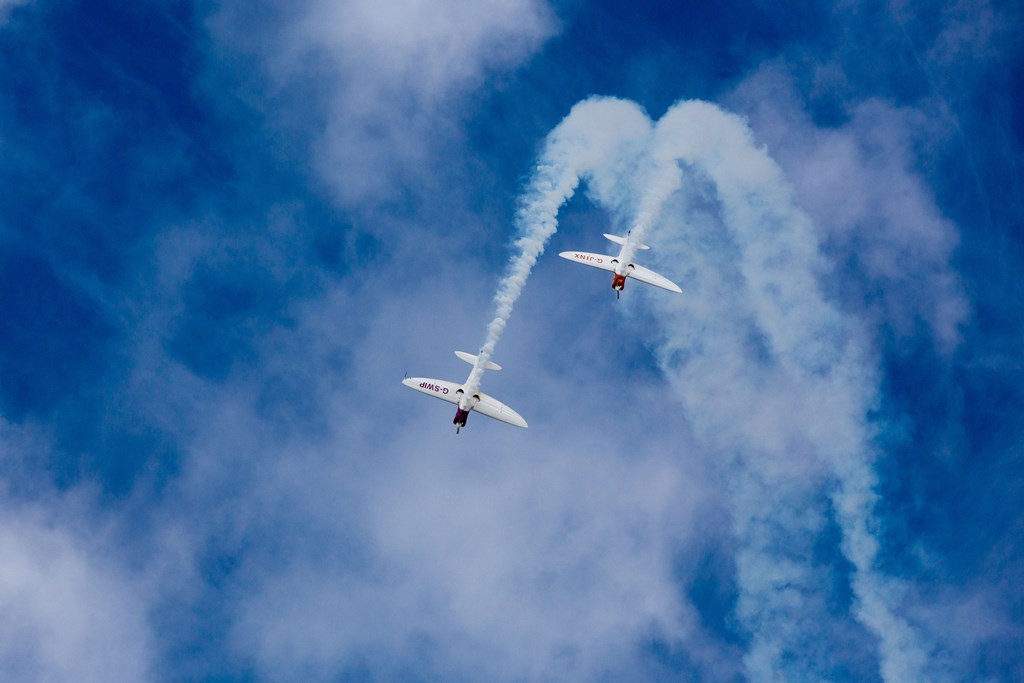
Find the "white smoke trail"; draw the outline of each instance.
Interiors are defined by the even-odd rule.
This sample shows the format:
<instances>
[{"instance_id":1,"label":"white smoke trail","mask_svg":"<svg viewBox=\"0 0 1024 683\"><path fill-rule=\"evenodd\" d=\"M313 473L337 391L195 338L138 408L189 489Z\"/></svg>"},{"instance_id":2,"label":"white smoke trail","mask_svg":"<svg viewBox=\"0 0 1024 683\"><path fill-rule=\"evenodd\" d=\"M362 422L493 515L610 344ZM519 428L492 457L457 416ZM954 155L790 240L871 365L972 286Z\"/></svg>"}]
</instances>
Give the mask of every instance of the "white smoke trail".
<instances>
[{"instance_id":1,"label":"white smoke trail","mask_svg":"<svg viewBox=\"0 0 1024 683\"><path fill-rule=\"evenodd\" d=\"M553 151L549 148L542 163L538 165L525 199L517 217L520 236L516 241L517 255L510 265L495 294L495 316L488 326L485 340L466 385L469 395L478 390L485 366L491 357L537 258L542 254L547 241L557 229L557 213L562 204L574 193L579 181L579 171L574 167L559 161L548 160Z\"/></svg>"},{"instance_id":2,"label":"white smoke trail","mask_svg":"<svg viewBox=\"0 0 1024 683\"><path fill-rule=\"evenodd\" d=\"M724 448L739 449L741 488L733 493L737 531L744 546L737 569L742 593L738 610L755 636L745 663L754 680L793 679L821 675L813 661L805 672L794 666L809 645L807 633L792 632L793 620L810 609L805 592L815 586L814 568L807 562L793 562L785 549L806 547L806 536L822 521L805 506L814 498L813 487L792 487L780 498L776 466L763 458L790 459L794 450L804 450L823 465L825 475L834 481L830 505L842 532L841 550L853 567L854 614L879 640L882 677L891 682L936 680L927 670L927 650L912 627L892 610L899 593L895 584L877 570L878 541L871 529L876 499L872 432L867 416L874 406L877 380L853 325L825 300L818 282L825 269L809 219L797 208L779 169L763 150L758 150L744 121L705 102L684 102L673 107L657 124L655 152L677 159L706 173L721 206L722 220L739 252L738 267L751 320L767 359L745 363L734 381L767 400L796 401L803 410L796 419L752 423L746 400L729 401L703 413L704 427ZM700 400L692 391L716 389L684 369L679 387L690 403ZM719 435L734 432L743 421L753 426L738 442L721 443ZM750 380L758 375L771 375L775 388ZM757 430L775 431L776 444L766 444L766 434ZM803 509L804 517L785 518ZM724 336L711 345L720 350Z\"/></svg>"},{"instance_id":3,"label":"white smoke trail","mask_svg":"<svg viewBox=\"0 0 1024 683\"><path fill-rule=\"evenodd\" d=\"M495 294L495 316L488 326L484 343L466 385L468 394L478 390L486 364L491 357L532 269L557 227L557 215L560 208L575 192L581 177L588 175L596 168L605 167L646 146L645 140L650 135L651 125L647 116L636 104L612 98L592 98L576 105L559 125L549 134L539 163L521 201L516 220L518 238L515 243L516 252Z\"/></svg>"},{"instance_id":4,"label":"white smoke trail","mask_svg":"<svg viewBox=\"0 0 1024 683\"><path fill-rule=\"evenodd\" d=\"M648 172L632 183L633 188L640 184L641 199L636 209L636 214L631 223L631 235L632 239L628 240L620 257L624 263L632 263L638 244L642 244L648 230L657 222L664 204L682 186L683 176L676 159L665 151L668 147L658 142L659 129L655 129L649 151L650 159Z\"/></svg>"},{"instance_id":5,"label":"white smoke trail","mask_svg":"<svg viewBox=\"0 0 1024 683\"><path fill-rule=\"evenodd\" d=\"M758 150L744 121L710 104L693 101L676 104L654 127L638 106L612 98L580 102L550 136L517 215L517 251L495 295L496 312L468 384L476 388L534 264L557 227L557 212L584 178L592 196L633 229L634 245L656 224L662 231L658 249L696 272L697 281L682 311L674 298L650 298L662 311L661 363L697 431L724 460L737 539L738 615L753 639L744 659L749 676L756 681L828 679L832 659L825 633L833 620L822 596L832 568L808 560L830 514L842 532L841 551L852 566L853 616L878 639L881 674L888 683L936 680L918 633L894 611L901 593L897 584L877 570L879 544L873 528L876 499L872 431L867 417L876 402L878 380L857 327L826 300L819 284L827 269L809 219L797 208L779 168L763 150ZM664 206L678 200L680 211L665 217Z\"/></svg>"}]
</instances>

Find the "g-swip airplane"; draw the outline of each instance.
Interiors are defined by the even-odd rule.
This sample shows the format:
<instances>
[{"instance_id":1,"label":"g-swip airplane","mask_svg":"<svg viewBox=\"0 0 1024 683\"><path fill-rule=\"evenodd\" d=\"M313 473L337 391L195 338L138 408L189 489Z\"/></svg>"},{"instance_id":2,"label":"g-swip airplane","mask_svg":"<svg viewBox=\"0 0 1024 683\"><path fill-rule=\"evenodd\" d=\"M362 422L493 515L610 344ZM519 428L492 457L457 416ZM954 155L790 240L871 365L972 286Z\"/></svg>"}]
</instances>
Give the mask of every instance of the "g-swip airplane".
<instances>
[{"instance_id":1,"label":"g-swip airplane","mask_svg":"<svg viewBox=\"0 0 1024 683\"><path fill-rule=\"evenodd\" d=\"M606 239L623 246L617 257L593 253L574 251L561 252L559 256L575 262L612 272L614 273L612 285L618 299L625 286L626 278L630 277L645 283L661 288L678 293L682 291L675 283L660 275L631 261L627 262L624 257L628 249L631 251L636 249L643 250L651 249L646 245L636 242L635 242L628 232L625 238L609 234L603 234Z\"/></svg>"},{"instance_id":2,"label":"g-swip airplane","mask_svg":"<svg viewBox=\"0 0 1024 683\"><path fill-rule=\"evenodd\" d=\"M453 422L456 426L456 434L466 425L470 411L475 411L491 418L519 427L526 428L528 423L514 410L479 390L479 380L475 389L471 388L469 384L478 363L478 357L462 351L455 351L455 355L462 360L474 366L466 380L463 384L442 380L416 377L403 379L403 384L411 388L426 394L457 405L457 410ZM481 370L501 370L500 366L495 363L488 361Z\"/></svg>"}]
</instances>

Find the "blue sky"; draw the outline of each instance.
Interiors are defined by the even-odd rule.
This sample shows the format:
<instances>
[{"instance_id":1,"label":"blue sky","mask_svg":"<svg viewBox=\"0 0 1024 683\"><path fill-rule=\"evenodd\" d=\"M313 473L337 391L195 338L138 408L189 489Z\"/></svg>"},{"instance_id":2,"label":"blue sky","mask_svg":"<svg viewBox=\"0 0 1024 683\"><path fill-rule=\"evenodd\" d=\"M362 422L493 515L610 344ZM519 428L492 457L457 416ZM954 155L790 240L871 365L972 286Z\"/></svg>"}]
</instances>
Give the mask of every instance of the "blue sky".
<instances>
[{"instance_id":1,"label":"blue sky","mask_svg":"<svg viewBox=\"0 0 1024 683\"><path fill-rule=\"evenodd\" d=\"M1012 3L979 2L723 3L442 0L250 2L0 0L0 670L5 680L246 681L1015 681L1024 679L1023 419L1024 225L1024 12ZM499 283L544 214L558 218L493 354L505 371L485 375L484 387L531 422L521 431L475 416L456 437L449 408L403 389L403 373L461 381L468 369L451 352L483 344ZM560 250L608 251L601 233L642 225L651 250L641 260L682 285L682 296L631 284L617 303L603 275L556 258ZM574 185L548 205L541 190L554 178Z\"/></svg>"}]
</instances>

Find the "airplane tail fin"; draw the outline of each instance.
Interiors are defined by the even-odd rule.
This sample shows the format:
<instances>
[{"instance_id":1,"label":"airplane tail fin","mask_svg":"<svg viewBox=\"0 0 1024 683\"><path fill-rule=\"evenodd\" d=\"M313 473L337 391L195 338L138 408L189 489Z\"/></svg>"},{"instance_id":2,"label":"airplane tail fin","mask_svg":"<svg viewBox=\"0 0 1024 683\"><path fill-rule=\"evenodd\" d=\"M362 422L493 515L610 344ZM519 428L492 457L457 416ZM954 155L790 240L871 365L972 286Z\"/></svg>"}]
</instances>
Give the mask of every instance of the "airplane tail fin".
<instances>
[{"instance_id":1,"label":"airplane tail fin","mask_svg":"<svg viewBox=\"0 0 1024 683\"><path fill-rule=\"evenodd\" d=\"M604 236L605 237L612 242L620 245L624 245L626 241L626 238L621 237L614 235L605 233ZM643 250L647 250L651 248L644 244L640 243L636 243L634 246L638 249Z\"/></svg>"},{"instance_id":2,"label":"airplane tail fin","mask_svg":"<svg viewBox=\"0 0 1024 683\"><path fill-rule=\"evenodd\" d=\"M471 365L476 365L478 358L477 356L461 351L455 351L456 356L465 362ZM484 370L495 371L501 370L501 366L489 360L484 367Z\"/></svg>"}]
</instances>

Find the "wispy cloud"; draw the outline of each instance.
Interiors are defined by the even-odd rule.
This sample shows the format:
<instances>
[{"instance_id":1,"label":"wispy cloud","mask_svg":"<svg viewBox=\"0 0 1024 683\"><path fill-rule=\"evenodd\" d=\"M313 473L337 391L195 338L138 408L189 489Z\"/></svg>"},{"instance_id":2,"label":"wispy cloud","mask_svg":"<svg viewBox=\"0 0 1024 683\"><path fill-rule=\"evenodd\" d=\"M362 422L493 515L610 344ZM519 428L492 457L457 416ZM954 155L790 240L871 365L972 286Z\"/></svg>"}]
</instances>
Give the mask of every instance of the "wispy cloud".
<instances>
[{"instance_id":1,"label":"wispy cloud","mask_svg":"<svg viewBox=\"0 0 1024 683\"><path fill-rule=\"evenodd\" d=\"M286 120L299 115L304 122L315 115L321 123L309 142L314 163L339 200L348 205L393 198L404 183L430 184L433 145L441 141L458 139L463 121L460 106L487 76L507 72L529 58L558 28L549 6L540 0L490 1L476 3L405 1L383 4L365 0L342 3L306 0L285 9L226 2L211 22L218 41L252 55L269 79L258 94Z\"/></svg>"},{"instance_id":2,"label":"wispy cloud","mask_svg":"<svg viewBox=\"0 0 1024 683\"><path fill-rule=\"evenodd\" d=\"M11 11L18 6L26 4L30 0L0 0L0 27L6 22Z\"/></svg>"},{"instance_id":3,"label":"wispy cloud","mask_svg":"<svg viewBox=\"0 0 1024 683\"><path fill-rule=\"evenodd\" d=\"M0 520L0 667L11 680L151 680L155 656L147 612L149 605L143 581L125 567L113 523L93 525L95 504L88 489L59 493L27 476L31 463L49 458L50 440L31 427L0 422Z\"/></svg>"},{"instance_id":4,"label":"wispy cloud","mask_svg":"<svg viewBox=\"0 0 1024 683\"><path fill-rule=\"evenodd\" d=\"M765 68L744 81L730 101L748 113L759 137L785 170L800 205L814 222L820 244L839 268L848 269L850 275L835 279L835 287L844 304L901 339L915 334L919 325L926 326L939 349L949 353L959 341L959 329L970 312L959 278L951 265L959 238L956 226L942 214L922 175L915 171L918 162L912 150L926 139L935 144L936 127L929 123L930 109L896 107L874 99L852 105L849 122L840 127L818 128L799 104L793 84L781 66Z\"/></svg>"}]
</instances>

